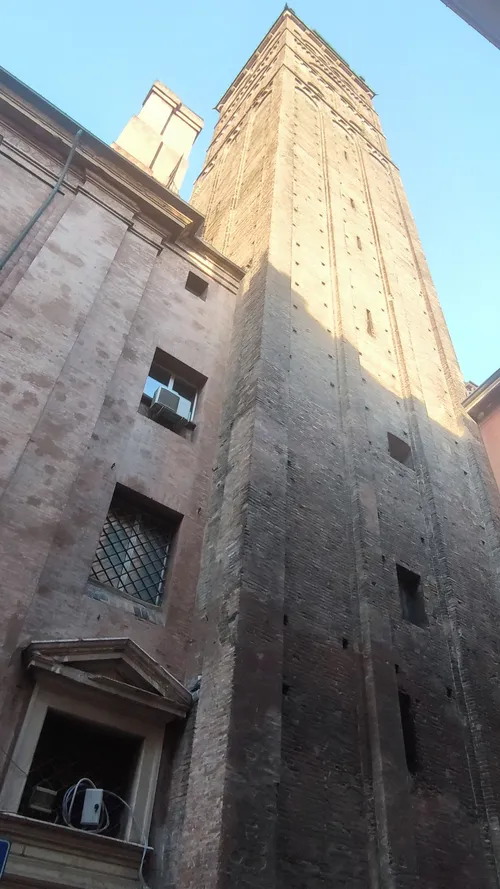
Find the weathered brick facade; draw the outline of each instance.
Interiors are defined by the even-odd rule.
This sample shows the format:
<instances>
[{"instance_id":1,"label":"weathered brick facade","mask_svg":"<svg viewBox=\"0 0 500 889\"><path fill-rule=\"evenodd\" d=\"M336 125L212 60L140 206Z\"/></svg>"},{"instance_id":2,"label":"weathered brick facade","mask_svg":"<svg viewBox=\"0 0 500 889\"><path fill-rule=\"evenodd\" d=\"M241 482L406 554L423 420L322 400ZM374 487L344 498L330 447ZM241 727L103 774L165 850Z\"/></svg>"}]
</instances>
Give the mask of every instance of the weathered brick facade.
<instances>
[{"instance_id":1,"label":"weathered brick facade","mask_svg":"<svg viewBox=\"0 0 500 889\"><path fill-rule=\"evenodd\" d=\"M500 700L498 693L499 539L498 500L475 429L462 412L463 382L397 170L388 153L367 85L313 32L286 10L219 103L220 119L192 200L206 216L205 237L248 271L236 315L230 376L200 590L208 631L186 811L183 886L283 888L499 886ZM420 575L426 614L424 627L402 618L396 564ZM388 432L409 455L408 466L389 454ZM398 692L411 711L405 751Z\"/></svg>"},{"instance_id":2,"label":"weathered brick facade","mask_svg":"<svg viewBox=\"0 0 500 889\"><path fill-rule=\"evenodd\" d=\"M218 105L221 116L190 206L164 187L180 169L150 108L140 113L154 127L143 145L138 124L121 155L84 132L69 174L53 203L0 274L0 540L2 600L0 713L1 799L30 710L32 687L20 654L33 639L105 644L108 637L127 637L197 693L191 680L201 674L201 690L188 721L169 722L155 795L147 878L153 889L426 889L500 887L500 697L499 693L500 501L476 427L463 410L464 386L397 169L389 155L368 87L324 41L286 9ZM56 181L76 130L74 122L7 76L0 92L0 252L12 241ZM96 546L116 484L181 517L162 605L146 606L88 581ZM187 438L153 422L140 405L144 383L157 347L204 379L193 430ZM33 822L9 808L0 825L32 838L17 845L4 886L92 889L106 879L82 875L86 839L99 851L99 837L58 840L68 828L51 824L52 876L23 878L22 862L32 854ZM112 889L140 886L132 844L115 840L107 879ZM202 276L209 288L202 300L185 287L189 271ZM172 93L156 83L154 100Z\"/></svg>"},{"instance_id":3,"label":"weathered brick facade","mask_svg":"<svg viewBox=\"0 0 500 889\"><path fill-rule=\"evenodd\" d=\"M184 683L197 676L192 627L201 549L218 434L235 295L242 272L198 236L204 218L176 195L88 133L83 133L70 169L57 196L0 273L0 602L0 734L1 788L31 696L32 686L22 666L21 653L31 640L129 637ZM66 158L77 126L68 118L3 71L0 86L0 256L6 250L50 192ZM89 573L108 508L117 484L182 518L168 566L166 593L160 606L150 606L89 582ZM140 409L144 385L157 347L191 369L205 382L197 402L195 430L186 438L150 420ZM165 867L167 792L159 793L153 829L157 872ZM202 299L185 289L188 273L194 273L208 285ZM178 730L167 733L166 758L161 773L165 783ZM172 775L173 800L176 782L182 782L182 773Z\"/></svg>"}]
</instances>

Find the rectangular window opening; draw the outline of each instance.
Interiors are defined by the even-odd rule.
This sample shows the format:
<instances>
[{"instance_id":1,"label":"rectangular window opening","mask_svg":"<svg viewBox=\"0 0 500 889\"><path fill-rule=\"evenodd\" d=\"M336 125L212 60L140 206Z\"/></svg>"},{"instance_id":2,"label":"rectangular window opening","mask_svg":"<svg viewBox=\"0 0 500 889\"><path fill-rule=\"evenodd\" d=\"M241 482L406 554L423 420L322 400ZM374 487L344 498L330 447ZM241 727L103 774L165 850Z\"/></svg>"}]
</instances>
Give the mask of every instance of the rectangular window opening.
<instances>
[{"instance_id":1,"label":"rectangular window opening","mask_svg":"<svg viewBox=\"0 0 500 889\"><path fill-rule=\"evenodd\" d=\"M411 449L408 443L389 432L387 433L389 453L391 457L409 468L414 469L413 459Z\"/></svg>"},{"instance_id":2,"label":"rectangular window opening","mask_svg":"<svg viewBox=\"0 0 500 889\"><path fill-rule=\"evenodd\" d=\"M157 347L146 381L141 399L140 411L156 422L184 437L195 428L195 414L200 392L207 378Z\"/></svg>"},{"instance_id":3,"label":"rectangular window opening","mask_svg":"<svg viewBox=\"0 0 500 889\"><path fill-rule=\"evenodd\" d=\"M362 245L361 240L359 236L357 236L357 245L359 250L362 250Z\"/></svg>"},{"instance_id":4,"label":"rectangular window opening","mask_svg":"<svg viewBox=\"0 0 500 889\"><path fill-rule=\"evenodd\" d=\"M149 605L160 605L163 595L168 561L173 541L180 519L165 515L143 504L143 498L135 498L125 493L124 489L116 487L101 534L90 574L90 580L106 587L110 587L125 595Z\"/></svg>"},{"instance_id":5,"label":"rectangular window opening","mask_svg":"<svg viewBox=\"0 0 500 889\"><path fill-rule=\"evenodd\" d=\"M36 819L71 826L79 829L85 792L89 784L82 784L75 794L71 791L83 777L91 780L96 788L104 790L99 833L108 836L122 838L128 819L128 810L121 800L129 804L131 791L139 760L143 739L132 735L49 709L46 716L26 781L19 809L20 814Z\"/></svg>"},{"instance_id":6,"label":"rectangular window opening","mask_svg":"<svg viewBox=\"0 0 500 889\"><path fill-rule=\"evenodd\" d=\"M355 203L352 197L350 199L351 206L354 210L355 206Z\"/></svg>"},{"instance_id":7,"label":"rectangular window opening","mask_svg":"<svg viewBox=\"0 0 500 889\"><path fill-rule=\"evenodd\" d=\"M404 691L398 689L398 695L402 730L406 762L409 774L415 775L419 770L420 766L418 756L418 751L414 715L411 697Z\"/></svg>"},{"instance_id":8,"label":"rectangular window opening","mask_svg":"<svg viewBox=\"0 0 500 889\"><path fill-rule=\"evenodd\" d=\"M375 334L373 320L371 312L369 309L366 309L366 324L367 332L372 338Z\"/></svg>"},{"instance_id":9,"label":"rectangular window opening","mask_svg":"<svg viewBox=\"0 0 500 889\"><path fill-rule=\"evenodd\" d=\"M208 282L194 273L190 271L187 276L185 285L185 289L202 299L206 299L206 294L208 287Z\"/></svg>"},{"instance_id":10,"label":"rectangular window opening","mask_svg":"<svg viewBox=\"0 0 500 889\"><path fill-rule=\"evenodd\" d=\"M397 564L396 567L402 615L404 619L418 626L422 627L427 625L427 619L425 609L425 603L422 588L421 577L417 574L401 565Z\"/></svg>"}]
</instances>

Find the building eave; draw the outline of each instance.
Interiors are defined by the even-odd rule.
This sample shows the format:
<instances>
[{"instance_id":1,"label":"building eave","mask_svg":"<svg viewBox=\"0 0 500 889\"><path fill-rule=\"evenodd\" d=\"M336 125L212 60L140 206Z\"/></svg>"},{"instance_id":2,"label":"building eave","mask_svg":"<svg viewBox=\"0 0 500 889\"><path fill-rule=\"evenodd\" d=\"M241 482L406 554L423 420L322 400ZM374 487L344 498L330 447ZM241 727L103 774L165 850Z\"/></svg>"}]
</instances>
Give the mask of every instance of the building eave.
<instances>
[{"instance_id":1,"label":"building eave","mask_svg":"<svg viewBox=\"0 0 500 889\"><path fill-rule=\"evenodd\" d=\"M496 8L496 4L484 2L471 2L465 3L460 0L442 0L446 5L479 33L499 49L500 47L500 17Z\"/></svg>"},{"instance_id":2,"label":"building eave","mask_svg":"<svg viewBox=\"0 0 500 889\"><path fill-rule=\"evenodd\" d=\"M472 393L462 403L464 408L469 415L477 422L489 413L495 407L500 403L500 367Z\"/></svg>"}]
</instances>

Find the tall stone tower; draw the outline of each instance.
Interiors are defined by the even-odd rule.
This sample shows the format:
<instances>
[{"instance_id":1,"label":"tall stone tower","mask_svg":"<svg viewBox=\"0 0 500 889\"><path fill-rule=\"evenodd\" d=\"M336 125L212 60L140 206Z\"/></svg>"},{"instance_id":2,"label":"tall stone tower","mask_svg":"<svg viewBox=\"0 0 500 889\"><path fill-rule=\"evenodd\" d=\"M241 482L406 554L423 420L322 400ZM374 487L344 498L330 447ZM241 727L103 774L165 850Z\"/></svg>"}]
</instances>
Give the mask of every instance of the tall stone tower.
<instances>
[{"instance_id":1,"label":"tall stone tower","mask_svg":"<svg viewBox=\"0 0 500 889\"><path fill-rule=\"evenodd\" d=\"M500 886L500 661L499 506L481 445L461 408L463 382L400 179L372 105L373 91L318 34L286 8L217 106L221 116L192 200L207 217L205 238L247 270L236 318L216 482L199 591L205 637L201 689L194 738L179 886L228 889L390 889Z\"/></svg>"}]
</instances>

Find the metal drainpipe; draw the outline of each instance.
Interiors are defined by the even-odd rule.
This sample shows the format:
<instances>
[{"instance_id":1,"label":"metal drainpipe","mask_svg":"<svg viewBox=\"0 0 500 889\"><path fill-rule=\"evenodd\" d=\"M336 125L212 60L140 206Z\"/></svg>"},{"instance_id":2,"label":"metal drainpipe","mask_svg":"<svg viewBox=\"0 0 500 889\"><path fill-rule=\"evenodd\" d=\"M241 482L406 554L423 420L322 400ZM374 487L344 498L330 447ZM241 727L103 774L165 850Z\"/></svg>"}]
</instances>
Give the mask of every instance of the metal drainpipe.
<instances>
[{"instance_id":1,"label":"metal drainpipe","mask_svg":"<svg viewBox=\"0 0 500 889\"><path fill-rule=\"evenodd\" d=\"M4 268L6 264L21 244L32 228L48 207L56 195L63 181L70 166L75 151L84 130L79 129L75 136L66 162L56 183L49 195L31 218L25 227L0 259L0 271Z\"/></svg>"}]
</instances>

